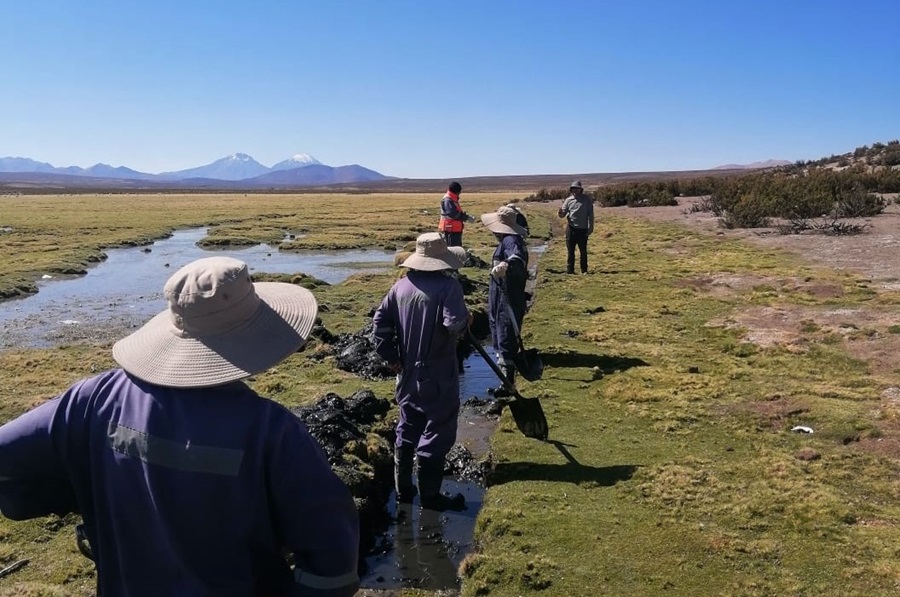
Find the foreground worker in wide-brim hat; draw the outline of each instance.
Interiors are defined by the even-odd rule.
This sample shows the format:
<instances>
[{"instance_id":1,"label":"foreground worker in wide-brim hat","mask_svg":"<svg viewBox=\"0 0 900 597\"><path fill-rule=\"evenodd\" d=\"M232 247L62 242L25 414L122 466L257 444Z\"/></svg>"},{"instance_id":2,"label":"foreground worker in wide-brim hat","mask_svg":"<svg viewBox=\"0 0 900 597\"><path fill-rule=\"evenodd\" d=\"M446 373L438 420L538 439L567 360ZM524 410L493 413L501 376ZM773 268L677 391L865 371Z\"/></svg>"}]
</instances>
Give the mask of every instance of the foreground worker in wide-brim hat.
<instances>
[{"instance_id":1,"label":"foreground worker in wide-brim hat","mask_svg":"<svg viewBox=\"0 0 900 597\"><path fill-rule=\"evenodd\" d=\"M482 222L496 237L498 244L492 257L492 267L489 288L488 316L494 349L498 355L498 363L509 381L515 381L516 371L514 360L519 350L518 333L521 329L527 305L527 298L525 290L528 274L528 253L524 238L528 233L516 221L517 211L505 205L495 212L481 215ZM501 395L504 389L498 389L494 395Z\"/></svg>"},{"instance_id":2,"label":"foreground worker in wide-brim hat","mask_svg":"<svg viewBox=\"0 0 900 597\"><path fill-rule=\"evenodd\" d=\"M418 462L417 479L421 506L432 510L465 509L464 495L451 496L441 492L445 457L456 440L459 406L459 373L455 346L471 322L460 282L449 274L464 265L465 251L460 247L448 247L439 233L428 233L418 236L415 252L402 263L409 273L393 285L374 314L373 321L376 350L398 375L395 395L400 411L395 444L395 483L398 502L411 503L416 493L412 480L414 460Z\"/></svg>"},{"instance_id":3,"label":"foreground worker in wide-brim hat","mask_svg":"<svg viewBox=\"0 0 900 597\"><path fill-rule=\"evenodd\" d=\"M245 263L224 256L191 262L169 278L164 291L169 307L134 333L114 344L113 356L121 367L81 381L53 400L0 427L0 512L15 520L75 512L81 515L98 573L98 593L104 596L352 596L358 588L357 568L359 535L358 514L348 489L332 471L320 447L297 418L285 408L259 396L240 380L271 368L303 346L316 318L317 304L310 291L284 283L253 283ZM296 564L292 570L284 556L289 553Z\"/></svg>"}]
</instances>

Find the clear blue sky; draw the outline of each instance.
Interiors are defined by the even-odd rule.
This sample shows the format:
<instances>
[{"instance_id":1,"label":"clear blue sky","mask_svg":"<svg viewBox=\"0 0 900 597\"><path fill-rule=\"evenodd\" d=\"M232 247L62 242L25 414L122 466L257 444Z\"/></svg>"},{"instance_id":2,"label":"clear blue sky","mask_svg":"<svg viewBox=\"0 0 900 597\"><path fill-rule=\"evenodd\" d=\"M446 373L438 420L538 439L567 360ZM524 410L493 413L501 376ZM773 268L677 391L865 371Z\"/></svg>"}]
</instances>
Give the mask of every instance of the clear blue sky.
<instances>
[{"instance_id":1,"label":"clear blue sky","mask_svg":"<svg viewBox=\"0 0 900 597\"><path fill-rule=\"evenodd\" d=\"M0 156L28 157L60 166L106 163L153 173L199 166L234 152L246 152L267 166L302 151L331 166L357 163L389 175L418 178L516 174L684 170L770 159L814 159L900 136L900 0L678 0L584 1L471 0L440 2L428 0L150 0L22 0L0 4Z\"/></svg>"}]
</instances>

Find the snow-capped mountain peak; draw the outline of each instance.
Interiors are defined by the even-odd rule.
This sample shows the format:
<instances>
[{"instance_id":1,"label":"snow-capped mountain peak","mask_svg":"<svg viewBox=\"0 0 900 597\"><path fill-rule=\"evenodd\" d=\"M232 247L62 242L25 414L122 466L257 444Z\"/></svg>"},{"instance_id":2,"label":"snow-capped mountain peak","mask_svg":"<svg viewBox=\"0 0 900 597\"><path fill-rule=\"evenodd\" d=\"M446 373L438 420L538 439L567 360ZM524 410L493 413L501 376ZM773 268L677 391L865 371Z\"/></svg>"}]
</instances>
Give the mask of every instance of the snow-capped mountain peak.
<instances>
[{"instance_id":1,"label":"snow-capped mountain peak","mask_svg":"<svg viewBox=\"0 0 900 597\"><path fill-rule=\"evenodd\" d=\"M322 165L319 161L310 155L303 153L298 153L287 159L277 163L271 167L272 171L288 170L293 169L300 168L312 165Z\"/></svg>"},{"instance_id":2,"label":"snow-capped mountain peak","mask_svg":"<svg viewBox=\"0 0 900 597\"><path fill-rule=\"evenodd\" d=\"M173 172L161 173L160 177L167 179L206 178L235 181L258 176L266 173L270 170L245 153L234 153L204 166Z\"/></svg>"}]
</instances>

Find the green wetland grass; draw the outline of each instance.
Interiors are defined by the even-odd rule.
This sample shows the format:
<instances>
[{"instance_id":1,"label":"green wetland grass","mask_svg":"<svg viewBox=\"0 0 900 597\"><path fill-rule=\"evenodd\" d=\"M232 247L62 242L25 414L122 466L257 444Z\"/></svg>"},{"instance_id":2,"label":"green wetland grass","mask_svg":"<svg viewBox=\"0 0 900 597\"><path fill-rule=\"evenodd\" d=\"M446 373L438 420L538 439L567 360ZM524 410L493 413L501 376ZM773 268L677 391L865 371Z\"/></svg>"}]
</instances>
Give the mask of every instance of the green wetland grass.
<instances>
[{"instance_id":1,"label":"green wetland grass","mask_svg":"<svg viewBox=\"0 0 900 597\"><path fill-rule=\"evenodd\" d=\"M523 395L541 398L551 429L547 444L521 437L506 413L492 441L493 474L476 527L477 550L461 565L462 595L541 596L648 595L895 595L900 591L898 454L882 448L896 444L898 409L889 399L897 375L853 354L848 345L898 333L890 326L829 327L820 314L841 309L883 311L896 308L896 297L876 292L854 275L814 267L792 256L665 224L604 216L590 241L591 272L584 276L564 275L565 248L552 205L528 204L526 208L535 235L550 242L538 265L536 299L523 329L525 344L540 348L547 368L543 380L519 385ZM0 256L11 265L0 277L0 289L13 289L56 267L87 267L105 247L145 243L180 227L211 225L210 243L225 247L295 236L296 248L405 247L419 232L435 229L438 196L413 195L213 195L0 197L0 225L14 229L0 234ZM31 564L0 582L0 595L89 595L93 581L91 564L77 553L72 536L73 517L20 523L0 520L0 567L27 557ZM71 382L112 365L107 345L0 351L0 421L8 419L64 389ZM304 351L250 382L260 391L292 407L331 391L346 395L365 386L389 396L391 383L371 383L309 358ZM362 273L339 285L314 287L325 326L334 333L358 330L398 273ZM799 312L791 341L762 342L765 326L749 315L774 312ZM513 194L462 195L463 207L479 214L512 200ZM464 243L487 260L493 240L477 223L468 226ZM813 435L790 431L799 425L813 427ZM470 271L468 276L486 282L485 271Z\"/></svg>"}]
</instances>

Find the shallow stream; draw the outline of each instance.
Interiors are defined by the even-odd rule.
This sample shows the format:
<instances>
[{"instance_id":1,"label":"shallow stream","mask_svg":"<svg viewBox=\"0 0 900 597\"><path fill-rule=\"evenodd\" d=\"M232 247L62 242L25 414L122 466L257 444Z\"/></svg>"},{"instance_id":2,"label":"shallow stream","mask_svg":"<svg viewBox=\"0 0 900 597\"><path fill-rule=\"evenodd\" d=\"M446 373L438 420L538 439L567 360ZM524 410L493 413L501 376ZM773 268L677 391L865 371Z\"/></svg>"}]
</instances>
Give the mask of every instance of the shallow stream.
<instances>
[{"instance_id":1,"label":"shallow stream","mask_svg":"<svg viewBox=\"0 0 900 597\"><path fill-rule=\"evenodd\" d=\"M107 259L88 269L86 276L47 276L38 283L39 293L23 298L0 302L0 347L46 347L69 341L104 340L117 339L122 329L135 328L167 307L161 293L165 282L179 268L196 259L218 255L227 255L246 261L251 272L282 273L303 273L333 284L341 282L351 275L362 270L386 269L393 266L393 252L373 250L283 252L267 244L224 250L206 250L195 244L207 235L206 227L177 231L171 236L146 247L110 249L106 251ZM116 334L115 338L106 337L113 329Z\"/></svg>"}]
</instances>

